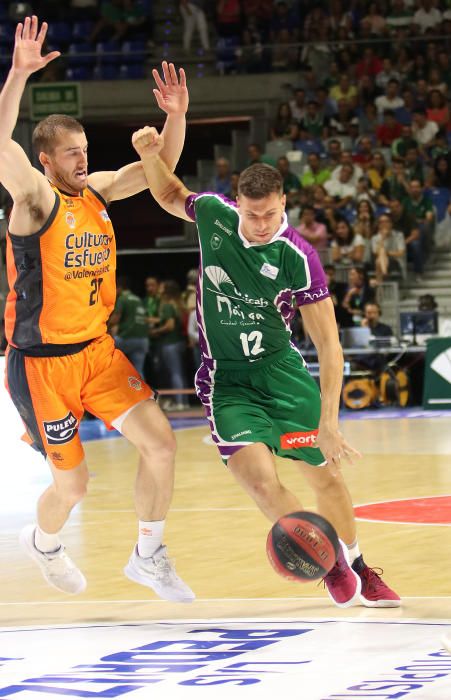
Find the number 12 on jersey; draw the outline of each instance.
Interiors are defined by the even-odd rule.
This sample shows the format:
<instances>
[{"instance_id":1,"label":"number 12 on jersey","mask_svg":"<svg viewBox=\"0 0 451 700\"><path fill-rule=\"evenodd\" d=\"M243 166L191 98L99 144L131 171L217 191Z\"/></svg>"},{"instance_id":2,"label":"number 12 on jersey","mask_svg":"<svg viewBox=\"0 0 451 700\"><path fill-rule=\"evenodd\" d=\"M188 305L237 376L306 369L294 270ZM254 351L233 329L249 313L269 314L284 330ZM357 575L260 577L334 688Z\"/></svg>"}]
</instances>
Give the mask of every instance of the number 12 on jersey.
<instances>
[{"instance_id":1,"label":"number 12 on jersey","mask_svg":"<svg viewBox=\"0 0 451 700\"><path fill-rule=\"evenodd\" d=\"M255 356L265 351L265 348L261 347L262 337L262 333L255 330L248 334L244 333L240 333L240 338L242 345L243 351L245 356Z\"/></svg>"}]
</instances>

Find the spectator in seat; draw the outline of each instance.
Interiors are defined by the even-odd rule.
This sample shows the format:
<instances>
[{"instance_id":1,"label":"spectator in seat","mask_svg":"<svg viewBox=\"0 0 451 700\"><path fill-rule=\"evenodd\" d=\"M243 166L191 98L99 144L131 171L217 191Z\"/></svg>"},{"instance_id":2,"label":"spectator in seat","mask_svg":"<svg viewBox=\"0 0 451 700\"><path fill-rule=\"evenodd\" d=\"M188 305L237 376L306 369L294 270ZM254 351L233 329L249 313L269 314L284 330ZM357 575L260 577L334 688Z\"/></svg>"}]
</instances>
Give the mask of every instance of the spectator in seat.
<instances>
[{"instance_id":1,"label":"spectator in seat","mask_svg":"<svg viewBox=\"0 0 451 700\"><path fill-rule=\"evenodd\" d=\"M279 140L279 139L292 141L296 140L298 133L298 126L293 118L290 106L288 102L281 102L277 109L277 113L275 118L271 125L269 135L271 140Z\"/></svg>"},{"instance_id":2,"label":"spectator in seat","mask_svg":"<svg viewBox=\"0 0 451 700\"><path fill-rule=\"evenodd\" d=\"M446 98L440 90L436 89L431 89L428 96L428 106L426 112L426 117L428 121L434 122L438 125L439 129L443 128L447 131L450 119L449 110Z\"/></svg>"},{"instance_id":3,"label":"spectator in seat","mask_svg":"<svg viewBox=\"0 0 451 700\"><path fill-rule=\"evenodd\" d=\"M403 160L399 158L393 158L392 163L391 170L387 177L383 180L379 191L378 200L379 204L385 207L389 206L391 201L395 199L403 200L408 196L409 188L409 184L406 173Z\"/></svg>"},{"instance_id":4,"label":"spectator in seat","mask_svg":"<svg viewBox=\"0 0 451 700\"><path fill-rule=\"evenodd\" d=\"M423 161L420 155L420 149L416 146L409 146L406 151L404 162L406 176L409 181L416 179L420 181L423 185L425 177Z\"/></svg>"},{"instance_id":5,"label":"spectator in seat","mask_svg":"<svg viewBox=\"0 0 451 700\"><path fill-rule=\"evenodd\" d=\"M364 311L364 315L361 321L361 327L367 327L371 330L371 334L376 338L393 336L393 331L390 325L385 324L380 321L381 313L381 308L377 302L372 301L365 304Z\"/></svg>"},{"instance_id":6,"label":"spectator in seat","mask_svg":"<svg viewBox=\"0 0 451 700\"><path fill-rule=\"evenodd\" d=\"M288 159L285 155L278 159L276 166L282 176L284 193L287 197L287 207L289 208L293 205L295 197L293 196L301 190L301 184L299 178L294 173L290 171L290 164Z\"/></svg>"},{"instance_id":7,"label":"spectator in seat","mask_svg":"<svg viewBox=\"0 0 451 700\"><path fill-rule=\"evenodd\" d=\"M395 198L390 202L390 211L392 218L394 228L402 232L404 236L407 253L407 260L411 261L413 265L416 282L421 282L424 268L424 255L421 232L414 215L406 209L402 200Z\"/></svg>"},{"instance_id":8,"label":"spectator in seat","mask_svg":"<svg viewBox=\"0 0 451 700\"><path fill-rule=\"evenodd\" d=\"M401 108L404 106L404 101L399 93L400 84L398 80L392 78L388 82L385 89L385 94L376 98L375 104L379 114L383 114L388 110L394 111Z\"/></svg>"},{"instance_id":9,"label":"spectator in seat","mask_svg":"<svg viewBox=\"0 0 451 700\"><path fill-rule=\"evenodd\" d=\"M352 173L351 184L356 186L358 181L364 174L362 169L359 165L354 162L354 159L351 151L347 150L342 150L340 157L340 163L332 172L331 178L335 180L339 179L342 172L343 166L350 166L352 169Z\"/></svg>"},{"instance_id":10,"label":"spectator in seat","mask_svg":"<svg viewBox=\"0 0 451 700\"><path fill-rule=\"evenodd\" d=\"M391 147L393 141L401 136L402 130L402 126L397 120L393 110L388 109L383 112L383 123L376 128L377 147Z\"/></svg>"},{"instance_id":11,"label":"spectator in seat","mask_svg":"<svg viewBox=\"0 0 451 700\"><path fill-rule=\"evenodd\" d=\"M298 123L302 120L306 112L307 104L306 96L304 88L296 88L293 97L289 102L290 107L293 119Z\"/></svg>"},{"instance_id":12,"label":"spectator in seat","mask_svg":"<svg viewBox=\"0 0 451 700\"><path fill-rule=\"evenodd\" d=\"M275 167L277 162L272 158L263 153L262 149L260 145L256 143L251 143L248 147L248 158L249 156L248 165L250 165L258 162L262 162Z\"/></svg>"},{"instance_id":13,"label":"spectator in seat","mask_svg":"<svg viewBox=\"0 0 451 700\"><path fill-rule=\"evenodd\" d=\"M330 96L336 103L338 108L339 103L343 102L347 104L349 110L353 110L356 105L357 97L357 89L356 85L352 84L347 74L343 73L341 76L338 84L331 88L330 92Z\"/></svg>"},{"instance_id":14,"label":"spectator in seat","mask_svg":"<svg viewBox=\"0 0 451 700\"><path fill-rule=\"evenodd\" d=\"M375 151L373 155L373 159L371 164L367 171L367 174L370 180L371 186L377 193L380 189L383 181L390 174L390 170L387 166L383 153L379 151Z\"/></svg>"},{"instance_id":15,"label":"spectator in seat","mask_svg":"<svg viewBox=\"0 0 451 700\"><path fill-rule=\"evenodd\" d=\"M89 42L105 41L114 40L121 36L123 30L125 13L122 0L109 0L101 3L100 8L100 17L94 26L88 39Z\"/></svg>"},{"instance_id":16,"label":"spectator in seat","mask_svg":"<svg viewBox=\"0 0 451 700\"><path fill-rule=\"evenodd\" d=\"M231 192L231 177L230 164L228 159L224 157L217 158L215 163L216 173L209 185L209 189L230 198Z\"/></svg>"},{"instance_id":17,"label":"spectator in seat","mask_svg":"<svg viewBox=\"0 0 451 700\"><path fill-rule=\"evenodd\" d=\"M300 120L299 125L300 130L305 130L311 137L318 138L327 138L327 130L325 120L319 110L319 103L315 100L309 100L307 104L306 111L303 118Z\"/></svg>"},{"instance_id":18,"label":"spectator in seat","mask_svg":"<svg viewBox=\"0 0 451 700\"><path fill-rule=\"evenodd\" d=\"M356 196L356 186L353 182L353 177L354 169L352 165L346 164L340 167L340 173L338 179L332 178L327 181L324 186L327 192L335 201L335 207L338 209L343 209L352 203L352 201Z\"/></svg>"},{"instance_id":19,"label":"spectator in seat","mask_svg":"<svg viewBox=\"0 0 451 700\"><path fill-rule=\"evenodd\" d=\"M437 123L427 118L426 110L421 109L416 109L413 114L412 133L414 137L421 147L427 147L431 145L435 138L439 130Z\"/></svg>"},{"instance_id":20,"label":"spectator in seat","mask_svg":"<svg viewBox=\"0 0 451 700\"><path fill-rule=\"evenodd\" d=\"M323 164L317 153L310 153L307 157L307 165L305 168L301 178L301 184L304 188L319 184L320 185L324 184L331 176L331 172L329 168Z\"/></svg>"},{"instance_id":21,"label":"spectator in seat","mask_svg":"<svg viewBox=\"0 0 451 700\"><path fill-rule=\"evenodd\" d=\"M360 235L356 235L351 225L344 219L337 221L335 232L332 239L331 245L332 255L332 259L335 264L339 263L347 265L362 263L365 249L365 241Z\"/></svg>"},{"instance_id":22,"label":"spectator in seat","mask_svg":"<svg viewBox=\"0 0 451 700\"><path fill-rule=\"evenodd\" d=\"M241 35L241 11L240 0L218 0L216 3L216 26L218 35L223 38L230 37L235 37Z\"/></svg>"},{"instance_id":23,"label":"spectator in seat","mask_svg":"<svg viewBox=\"0 0 451 700\"><path fill-rule=\"evenodd\" d=\"M193 34L195 29L197 29L202 48L209 52L210 46L207 21L205 13L205 4L204 0L180 0L180 11L183 22L183 46L186 53L190 53Z\"/></svg>"},{"instance_id":24,"label":"spectator in seat","mask_svg":"<svg viewBox=\"0 0 451 700\"><path fill-rule=\"evenodd\" d=\"M382 61L382 70L377 73L376 80L376 84L379 89L385 91L388 85L391 80L395 80L399 84L401 80L401 76L399 72L394 68L391 59L388 57L384 57Z\"/></svg>"},{"instance_id":25,"label":"spectator in seat","mask_svg":"<svg viewBox=\"0 0 451 700\"><path fill-rule=\"evenodd\" d=\"M405 271L405 255L406 253L405 240L402 232L394 230L391 215L387 212L377 218L377 231L371 240L371 246L376 274L376 282L381 283L391 274L398 274L404 277Z\"/></svg>"},{"instance_id":26,"label":"spectator in seat","mask_svg":"<svg viewBox=\"0 0 451 700\"><path fill-rule=\"evenodd\" d=\"M341 303L347 288L346 282L336 282L336 269L334 265L328 264L324 265L327 284L334 307L335 316L338 327L344 327L344 324L348 316L342 307Z\"/></svg>"},{"instance_id":27,"label":"spectator in seat","mask_svg":"<svg viewBox=\"0 0 451 700\"><path fill-rule=\"evenodd\" d=\"M300 223L296 228L304 239L308 241L315 249L320 250L326 249L328 244L328 235L326 227L323 223L319 223L315 218L315 210L313 206L308 205L303 208Z\"/></svg>"},{"instance_id":28,"label":"spectator in seat","mask_svg":"<svg viewBox=\"0 0 451 700\"><path fill-rule=\"evenodd\" d=\"M414 216L420 229L423 252L426 258L428 256L432 246L435 221L435 213L431 198L425 193L425 189L419 179L415 179L410 181L410 192L409 196L405 201L406 210Z\"/></svg>"},{"instance_id":29,"label":"spectator in seat","mask_svg":"<svg viewBox=\"0 0 451 700\"><path fill-rule=\"evenodd\" d=\"M341 304L343 309L348 315L348 326L360 326L364 313L364 308L367 303L374 300L375 296L375 288L369 285L366 273L363 267L352 267L348 273L348 283L346 291Z\"/></svg>"}]
</instances>

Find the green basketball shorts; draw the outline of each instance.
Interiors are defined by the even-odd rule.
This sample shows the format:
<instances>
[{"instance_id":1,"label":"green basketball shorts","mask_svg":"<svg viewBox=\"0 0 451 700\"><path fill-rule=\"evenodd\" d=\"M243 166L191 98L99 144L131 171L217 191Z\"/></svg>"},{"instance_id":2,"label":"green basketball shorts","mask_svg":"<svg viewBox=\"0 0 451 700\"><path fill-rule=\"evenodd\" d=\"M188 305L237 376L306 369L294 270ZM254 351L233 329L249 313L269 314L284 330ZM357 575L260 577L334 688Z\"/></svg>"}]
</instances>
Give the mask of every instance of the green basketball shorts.
<instances>
[{"instance_id":1,"label":"green basketball shorts","mask_svg":"<svg viewBox=\"0 0 451 700\"><path fill-rule=\"evenodd\" d=\"M292 347L279 353L277 358L272 357L259 363L235 366L216 368L214 361L205 358L196 375L196 392L205 407L213 439L218 448L224 463L242 447L259 442L265 443L273 453L279 456L303 461L314 466L324 465L325 460L320 450L314 447L320 417L321 401L318 385L306 368L299 352Z\"/></svg>"}]
</instances>

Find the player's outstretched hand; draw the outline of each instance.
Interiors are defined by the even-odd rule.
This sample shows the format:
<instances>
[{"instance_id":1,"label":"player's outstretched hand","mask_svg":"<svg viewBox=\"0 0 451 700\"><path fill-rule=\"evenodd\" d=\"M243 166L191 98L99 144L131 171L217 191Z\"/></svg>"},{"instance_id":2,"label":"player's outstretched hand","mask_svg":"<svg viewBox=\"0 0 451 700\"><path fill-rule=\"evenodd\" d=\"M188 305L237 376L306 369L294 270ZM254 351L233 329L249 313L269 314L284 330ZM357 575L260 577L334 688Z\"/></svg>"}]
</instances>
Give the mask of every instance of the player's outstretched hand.
<instances>
[{"instance_id":1,"label":"player's outstretched hand","mask_svg":"<svg viewBox=\"0 0 451 700\"><path fill-rule=\"evenodd\" d=\"M188 108L189 98L186 83L186 77L184 69L180 68L178 77L174 64L162 61L162 69L164 80L160 77L158 70L154 69L152 73L157 86L153 91L159 107L168 114L185 114Z\"/></svg>"},{"instance_id":2,"label":"player's outstretched hand","mask_svg":"<svg viewBox=\"0 0 451 700\"><path fill-rule=\"evenodd\" d=\"M54 51L44 56L42 54L42 47L47 31L48 26L46 22L43 22L40 29L37 16L33 15L32 17L26 17L23 23L19 23L16 28L15 37L15 43L13 57L13 69L29 75L47 66L53 60L60 56L60 51Z\"/></svg>"},{"instance_id":3,"label":"player's outstretched hand","mask_svg":"<svg viewBox=\"0 0 451 700\"><path fill-rule=\"evenodd\" d=\"M320 449L332 471L335 472L341 467L341 460L346 459L349 463L353 463L354 458L360 458L362 455L346 441L340 431L336 430L330 430L320 426L317 438L315 442L315 447Z\"/></svg>"},{"instance_id":4,"label":"player's outstretched hand","mask_svg":"<svg viewBox=\"0 0 451 700\"><path fill-rule=\"evenodd\" d=\"M132 143L139 156L143 158L147 156L158 155L163 147L164 144L164 140L161 134L153 127L146 126L133 133L132 138Z\"/></svg>"}]
</instances>

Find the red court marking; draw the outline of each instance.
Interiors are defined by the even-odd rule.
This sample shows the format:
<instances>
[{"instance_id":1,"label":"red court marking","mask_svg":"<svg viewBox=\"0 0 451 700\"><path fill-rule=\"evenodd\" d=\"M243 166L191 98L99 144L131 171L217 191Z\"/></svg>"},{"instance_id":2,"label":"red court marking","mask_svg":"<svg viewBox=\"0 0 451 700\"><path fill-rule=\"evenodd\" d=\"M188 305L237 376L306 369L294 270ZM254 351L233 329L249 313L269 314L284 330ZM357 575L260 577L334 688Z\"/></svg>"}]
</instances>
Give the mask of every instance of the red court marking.
<instances>
[{"instance_id":1,"label":"red court marking","mask_svg":"<svg viewBox=\"0 0 451 700\"><path fill-rule=\"evenodd\" d=\"M437 524L442 525L451 525L451 495L440 496L416 498L389 501L356 506L354 508L356 517L367 520L390 522L409 523Z\"/></svg>"}]
</instances>

